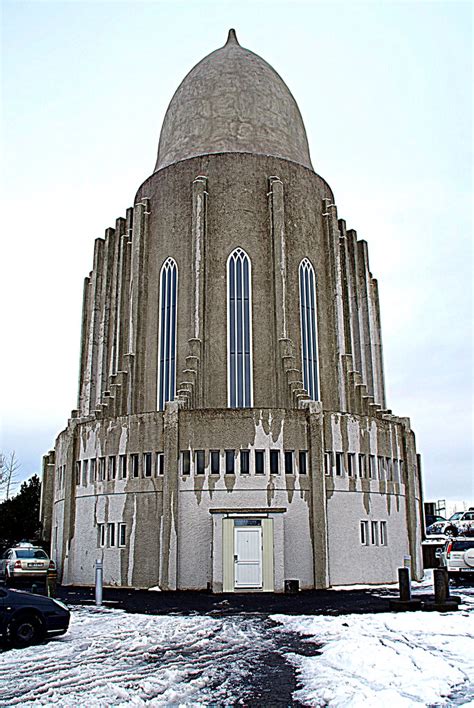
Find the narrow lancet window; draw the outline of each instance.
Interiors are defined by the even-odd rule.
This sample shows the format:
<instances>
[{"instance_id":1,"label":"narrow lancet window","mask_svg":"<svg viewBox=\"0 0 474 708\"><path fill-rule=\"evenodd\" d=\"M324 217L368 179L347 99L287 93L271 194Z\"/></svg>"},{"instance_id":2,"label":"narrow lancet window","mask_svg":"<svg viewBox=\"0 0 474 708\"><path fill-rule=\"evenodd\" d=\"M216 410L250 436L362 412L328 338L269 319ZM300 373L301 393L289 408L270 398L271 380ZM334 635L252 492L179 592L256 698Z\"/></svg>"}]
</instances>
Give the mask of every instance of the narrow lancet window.
<instances>
[{"instance_id":1,"label":"narrow lancet window","mask_svg":"<svg viewBox=\"0 0 474 708\"><path fill-rule=\"evenodd\" d=\"M237 247L229 257L227 265L227 306L228 310L227 325L228 395L228 406L233 408L253 407L252 341L251 300L251 263L247 254L241 249Z\"/></svg>"},{"instance_id":2,"label":"narrow lancet window","mask_svg":"<svg viewBox=\"0 0 474 708\"><path fill-rule=\"evenodd\" d=\"M164 410L166 402L174 400L176 391L176 331L177 303L177 290L178 272L176 263L172 258L168 258L163 264L160 275L160 301L158 355L158 410Z\"/></svg>"},{"instance_id":3,"label":"narrow lancet window","mask_svg":"<svg viewBox=\"0 0 474 708\"><path fill-rule=\"evenodd\" d=\"M313 267L308 259L304 258L301 262L299 268L300 310L301 338L303 384L311 399L319 400L319 388L317 332L316 295L315 275Z\"/></svg>"}]
</instances>

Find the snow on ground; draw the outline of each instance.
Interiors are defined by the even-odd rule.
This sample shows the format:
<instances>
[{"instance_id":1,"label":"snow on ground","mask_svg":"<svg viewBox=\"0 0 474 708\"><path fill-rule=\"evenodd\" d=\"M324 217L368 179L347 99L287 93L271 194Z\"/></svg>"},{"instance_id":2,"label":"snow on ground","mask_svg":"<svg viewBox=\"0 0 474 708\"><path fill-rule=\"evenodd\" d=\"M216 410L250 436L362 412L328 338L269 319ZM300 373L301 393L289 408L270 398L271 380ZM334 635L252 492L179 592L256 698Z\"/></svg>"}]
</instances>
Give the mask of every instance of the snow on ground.
<instances>
[{"instance_id":1,"label":"snow on ground","mask_svg":"<svg viewBox=\"0 0 474 708\"><path fill-rule=\"evenodd\" d=\"M240 705L267 706L287 705L372 707L403 708L407 706L474 705L474 591L473 587L457 589L463 597L462 611L443 614L431 612L305 616L274 615L271 619L255 614L218 617L208 615L162 616L133 614L107 608L77 607L73 609L70 629L67 634L38 646L0 652L0 706L120 707L125 706L210 706L217 708ZM262 693L261 687L266 681L270 692ZM298 682L295 692L293 670Z\"/></svg>"},{"instance_id":2,"label":"snow on ground","mask_svg":"<svg viewBox=\"0 0 474 708\"><path fill-rule=\"evenodd\" d=\"M304 656L294 653L287 656L296 668L302 688L294 695L304 704L315 706L361 706L378 708L382 705L402 707L439 704L452 693L453 687L467 688L474 675L474 617L464 612L445 615L418 612L398 614L352 615L333 617L292 617L279 615L272 617L287 630L298 633L321 645L319 656Z\"/></svg>"}]
</instances>

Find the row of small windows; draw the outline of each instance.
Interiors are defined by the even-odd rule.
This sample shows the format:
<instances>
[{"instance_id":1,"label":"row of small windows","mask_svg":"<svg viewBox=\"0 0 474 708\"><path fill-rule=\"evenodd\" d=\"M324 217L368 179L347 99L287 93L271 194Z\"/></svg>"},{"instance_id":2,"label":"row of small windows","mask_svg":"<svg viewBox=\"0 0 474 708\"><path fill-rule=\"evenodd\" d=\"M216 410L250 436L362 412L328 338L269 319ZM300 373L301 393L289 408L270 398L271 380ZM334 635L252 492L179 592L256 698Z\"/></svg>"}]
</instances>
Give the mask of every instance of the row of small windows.
<instances>
[{"instance_id":1,"label":"row of small windows","mask_svg":"<svg viewBox=\"0 0 474 708\"><path fill-rule=\"evenodd\" d=\"M250 450L225 449L227 450L210 450L206 460L206 450L195 450L193 456L190 450L181 450L181 473L185 476L193 474L203 475L207 472L212 475L220 475L222 470L226 475L265 475L268 469L271 475L280 474L282 463L285 474L292 475L297 472L301 475L307 475L307 450L298 451L273 449L268 451L268 456L266 450L254 450L252 455Z\"/></svg>"},{"instance_id":2,"label":"row of small windows","mask_svg":"<svg viewBox=\"0 0 474 708\"><path fill-rule=\"evenodd\" d=\"M403 461L398 459L393 459L388 457L362 453L350 453L325 451L325 474L328 475L355 477L400 482L403 476Z\"/></svg>"},{"instance_id":3,"label":"row of small windows","mask_svg":"<svg viewBox=\"0 0 474 708\"><path fill-rule=\"evenodd\" d=\"M127 525L121 522L117 523L112 522L110 523L100 523L97 525L98 535L98 547L102 548L125 547L127 542Z\"/></svg>"},{"instance_id":4,"label":"row of small windows","mask_svg":"<svg viewBox=\"0 0 474 708\"><path fill-rule=\"evenodd\" d=\"M230 255L227 262L227 390L228 408L252 407L253 401L252 326L252 275L250 258L242 248L236 248ZM157 409L163 411L167 402L174 400L176 393L176 371L178 272L177 263L171 258L167 258L161 268L159 292L159 312ZM312 400L319 400L316 289L316 279L313 265L304 257L299 267L301 350L303 385Z\"/></svg>"},{"instance_id":5,"label":"row of small windows","mask_svg":"<svg viewBox=\"0 0 474 708\"><path fill-rule=\"evenodd\" d=\"M75 462L75 480L76 486L81 485L85 486L96 481L108 481L117 479L125 479L129 476L133 478L159 476L164 474L164 452L146 452L141 454L135 453L89 459Z\"/></svg>"},{"instance_id":6,"label":"row of small windows","mask_svg":"<svg viewBox=\"0 0 474 708\"><path fill-rule=\"evenodd\" d=\"M371 545L378 546L388 546L387 526L387 522L374 520L370 521L366 520L360 520L360 540L361 544L367 546Z\"/></svg>"}]
</instances>

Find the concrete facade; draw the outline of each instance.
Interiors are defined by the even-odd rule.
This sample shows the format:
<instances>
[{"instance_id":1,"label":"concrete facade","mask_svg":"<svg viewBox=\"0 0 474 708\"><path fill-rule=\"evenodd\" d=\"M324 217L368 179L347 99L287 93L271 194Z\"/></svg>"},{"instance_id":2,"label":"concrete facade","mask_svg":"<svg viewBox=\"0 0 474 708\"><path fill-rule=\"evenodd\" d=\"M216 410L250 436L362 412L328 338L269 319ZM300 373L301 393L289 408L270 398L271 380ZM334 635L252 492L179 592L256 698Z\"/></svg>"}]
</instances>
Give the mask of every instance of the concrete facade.
<instances>
[{"instance_id":1,"label":"concrete facade","mask_svg":"<svg viewBox=\"0 0 474 708\"><path fill-rule=\"evenodd\" d=\"M93 269L85 280L78 405L43 465L42 519L64 584L92 584L95 558L103 558L105 582L111 585L223 591L283 591L287 580L297 580L301 589L344 584L394 581L405 556L410 556L414 578L421 576L420 468L409 420L386 409L378 286L370 271L367 244L339 218L331 188L312 169L304 127L295 101L279 76L262 59L240 47L232 31L226 45L205 59L187 75L170 103L161 134L156 170L138 190L133 207L95 242ZM237 250L249 260L251 406L229 407L230 368L229 257ZM317 373L313 396L305 382L304 333L300 268L305 261L314 272L314 301L311 311L316 331ZM176 295L170 306L161 289L167 263L176 271ZM162 356L165 318L176 317L172 352ZM172 380L172 393L160 411L160 386L165 368ZM256 558L243 559L251 538L258 539Z\"/></svg>"}]
</instances>

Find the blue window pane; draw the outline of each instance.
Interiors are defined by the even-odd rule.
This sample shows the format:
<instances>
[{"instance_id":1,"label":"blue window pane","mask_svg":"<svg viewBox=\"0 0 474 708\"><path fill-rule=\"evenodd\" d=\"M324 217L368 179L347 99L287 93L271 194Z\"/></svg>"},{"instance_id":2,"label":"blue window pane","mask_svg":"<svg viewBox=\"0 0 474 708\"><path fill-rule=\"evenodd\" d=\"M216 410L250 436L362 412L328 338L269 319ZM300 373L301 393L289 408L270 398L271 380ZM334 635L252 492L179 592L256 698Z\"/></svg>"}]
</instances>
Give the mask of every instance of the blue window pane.
<instances>
[{"instance_id":1,"label":"blue window pane","mask_svg":"<svg viewBox=\"0 0 474 708\"><path fill-rule=\"evenodd\" d=\"M251 293L250 262L248 257L242 249L236 249L229 258L228 263L228 383L229 387L228 396L228 403L230 407L248 407L252 405L251 337Z\"/></svg>"},{"instance_id":2,"label":"blue window pane","mask_svg":"<svg viewBox=\"0 0 474 708\"><path fill-rule=\"evenodd\" d=\"M318 385L318 367L317 332L316 294L314 270L309 260L305 258L300 264L299 275L300 305L301 345L303 384L312 400L318 400L319 396Z\"/></svg>"},{"instance_id":3,"label":"blue window pane","mask_svg":"<svg viewBox=\"0 0 474 708\"><path fill-rule=\"evenodd\" d=\"M174 259L168 258L163 265L160 276L160 306L158 380L158 410L164 410L167 401L174 400L176 387L176 321L177 299L177 267Z\"/></svg>"}]
</instances>

